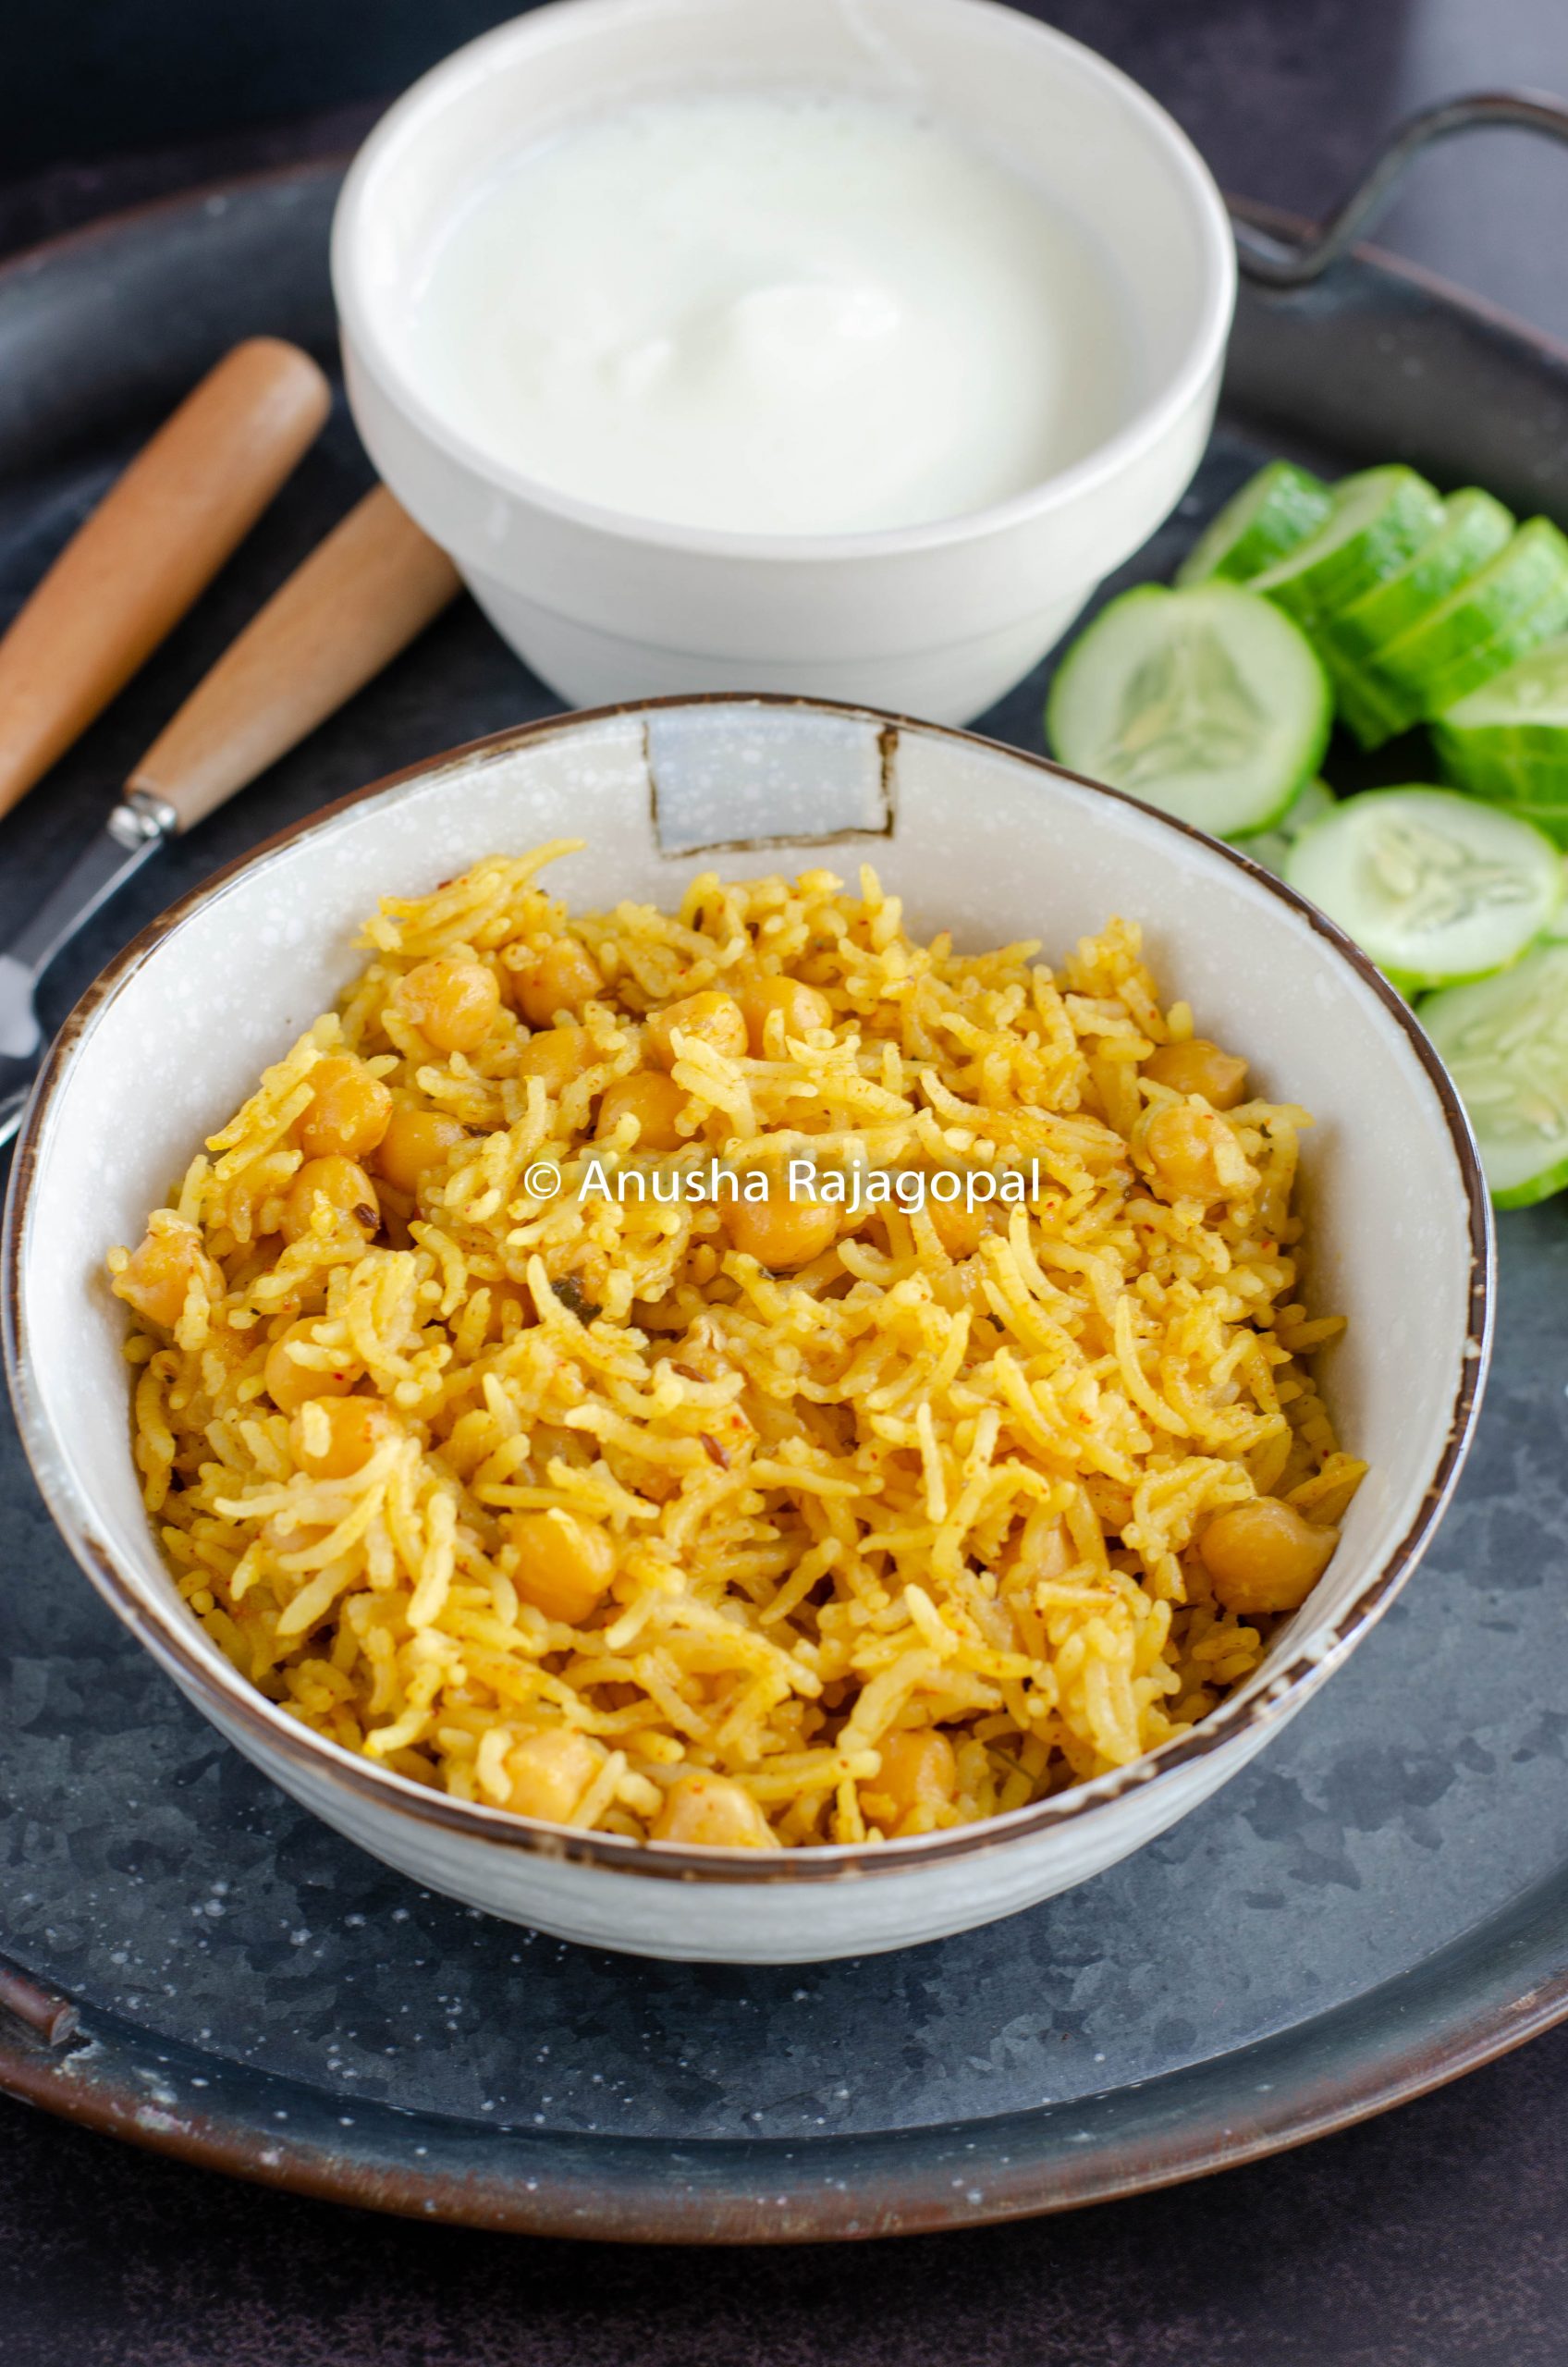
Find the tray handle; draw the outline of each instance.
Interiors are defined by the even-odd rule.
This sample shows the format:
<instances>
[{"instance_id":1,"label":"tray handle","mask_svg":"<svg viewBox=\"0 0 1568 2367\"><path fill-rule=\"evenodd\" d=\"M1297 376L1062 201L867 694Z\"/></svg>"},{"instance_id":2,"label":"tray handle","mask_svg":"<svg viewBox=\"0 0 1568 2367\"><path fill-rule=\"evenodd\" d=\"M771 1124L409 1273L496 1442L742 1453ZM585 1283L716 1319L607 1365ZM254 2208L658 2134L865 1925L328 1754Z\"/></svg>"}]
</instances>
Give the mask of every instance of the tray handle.
<instances>
[{"instance_id":1,"label":"tray handle","mask_svg":"<svg viewBox=\"0 0 1568 2367\"><path fill-rule=\"evenodd\" d=\"M1568 103L1542 92L1499 90L1461 94L1435 104L1412 115L1393 132L1348 194L1322 223L1312 227L1299 239L1283 239L1238 217L1232 218L1240 268L1249 279L1279 288L1300 287L1316 280L1346 251L1382 207L1414 157L1439 140L1479 127L1499 125L1536 131L1568 142Z\"/></svg>"}]
</instances>

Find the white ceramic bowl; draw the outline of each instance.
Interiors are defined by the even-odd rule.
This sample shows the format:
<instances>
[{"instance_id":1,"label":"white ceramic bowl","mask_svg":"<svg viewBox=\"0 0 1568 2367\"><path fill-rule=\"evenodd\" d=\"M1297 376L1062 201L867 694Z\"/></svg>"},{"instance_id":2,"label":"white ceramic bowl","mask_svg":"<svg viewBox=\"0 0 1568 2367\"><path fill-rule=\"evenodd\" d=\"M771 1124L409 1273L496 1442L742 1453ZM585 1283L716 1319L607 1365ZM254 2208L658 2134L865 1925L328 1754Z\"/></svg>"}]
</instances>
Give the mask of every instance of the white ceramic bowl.
<instances>
[{"instance_id":1,"label":"white ceramic bowl","mask_svg":"<svg viewBox=\"0 0 1568 2367\"><path fill-rule=\"evenodd\" d=\"M1097 584L1168 516L1196 469L1213 412L1234 295L1233 240L1221 200L1202 161L1168 115L1089 49L987 0L572 0L484 35L420 80L380 123L352 166L335 220L332 264L351 410L374 465L418 521L448 550L495 625L545 681L573 704L709 689L776 690L885 705L957 722L981 712L1046 654ZM1091 456L1013 500L951 521L895 532L828 537L741 535L650 522L557 493L484 453L422 398L401 354L402 298L442 227L479 181L531 136L631 93L724 84L790 84L917 99L1035 172L1093 228L1126 288L1140 389L1127 417Z\"/></svg>"},{"instance_id":2,"label":"white ceramic bowl","mask_svg":"<svg viewBox=\"0 0 1568 2367\"><path fill-rule=\"evenodd\" d=\"M934 727L801 703L719 699L555 718L432 761L296 828L188 898L119 957L82 1000L54 1049L18 1151L7 1214L7 1355L23 1437L49 1506L94 1584L203 1713L285 1789L369 1849L432 1887L555 1933L631 1953L729 1960L809 1960L903 1946L1005 1914L1093 1875L1170 1824L1241 1768L1347 1655L1410 1573L1458 1472L1480 1391L1487 1346L1490 1231L1474 1149L1453 1093L1409 1012L1331 926L1243 858L1133 803L1003 748ZM551 879L579 907L637 896L672 906L692 874L874 862L921 932L946 926L974 946L1035 936L1060 949L1118 912L1143 919L1166 988L1190 997L1203 1026L1246 1055L1262 1085L1317 1111L1304 1170L1313 1240L1312 1299L1351 1316L1326 1378L1341 1436L1372 1464L1327 1577L1276 1639L1260 1672L1203 1726L1130 1768L983 1826L870 1848L827 1847L761 1858L568 1832L440 1797L306 1732L247 1686L184 1608L165 1571L143 1512L129 1455L124 1313L103 1279L106 1247L136 1238L191 1153L361 963L349 939L384 892L422 893L479 855L568 834L591 840Z\"/></svg>"}]
</instances>

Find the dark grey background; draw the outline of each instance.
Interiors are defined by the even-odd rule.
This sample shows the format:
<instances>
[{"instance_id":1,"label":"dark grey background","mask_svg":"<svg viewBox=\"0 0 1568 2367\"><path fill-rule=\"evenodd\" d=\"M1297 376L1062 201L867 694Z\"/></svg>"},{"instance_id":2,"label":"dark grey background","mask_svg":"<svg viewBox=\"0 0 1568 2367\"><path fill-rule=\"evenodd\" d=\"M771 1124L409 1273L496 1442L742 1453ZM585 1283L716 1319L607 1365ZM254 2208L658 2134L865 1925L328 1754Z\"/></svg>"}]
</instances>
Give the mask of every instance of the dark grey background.
<instances>
[{"instance_id":1,"label":"dark grey background","mask_svg":"<svg viewBox=\"0 0 1568 2367\"><path fill-rule=\"evenodd\" d=\"M1561 2232L1568 2201L1568 2033L1394 2117L1295 2156L1187 2190L1057 2223L829 2254L665 2256L593 2251L391 2226L230 2186L5 2108L0 2127L0 2358L8 2367L340 2361L343 2367L570 2361L593 2367L815 2362L1063 2362L1063 2367L1229 2367L1554 2363L1568 2359L1568 2272ZM343 143L370 120L376 98L503 10L455 0L56 1L53 8L0 6L0 245L9 245L165 188ZM1526 81L1568 92L1568 0L1080 0L1037 12L1115 55L1174 108L1231 188L1307 211L1325 205L1384 127L1421 100L1465 84ZM1568 156L1500 133L1429 159L1384 231L1389 242L1568 336Z\"/></svg>"}]
</instances>

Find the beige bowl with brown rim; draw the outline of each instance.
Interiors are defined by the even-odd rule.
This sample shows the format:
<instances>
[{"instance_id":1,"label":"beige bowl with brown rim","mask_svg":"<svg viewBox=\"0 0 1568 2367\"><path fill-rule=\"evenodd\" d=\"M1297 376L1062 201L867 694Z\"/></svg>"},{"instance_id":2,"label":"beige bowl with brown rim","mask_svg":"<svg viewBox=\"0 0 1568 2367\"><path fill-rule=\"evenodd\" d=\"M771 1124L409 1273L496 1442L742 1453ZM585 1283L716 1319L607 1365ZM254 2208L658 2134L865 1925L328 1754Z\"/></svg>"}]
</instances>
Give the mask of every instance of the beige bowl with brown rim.
<instances>
[{"instance_id":1,"label":"beige bowl with brown rim","mask_svg":"<svg viewBox=\"0 0 1568 2367\"><path fill-rule=\"evenodd\" d=\"M285 1790L369 1850L432 1888L564 1937L646 1956L766 1962L827 1958L905 1946L1005 1915L1093 1876L1192 1810L1247 1762L1345 1660L1413 1571L1459 1473L1479 1402L1488 1340L1491 1226L1472 1142L1453 1092L1411 1012L1331 925L1243 857L1125 798L962 732L821 703L723 696L564 716L435 758L290 830L187 898L115 961L80 1003L54 1049L18 1150L6 1217L7 1363L24 1440L49 1506L93 1584L205 1717ZM1263 1088L1316 1110L1304 1167L1313 1251L1310 1298L1351 1317L1323 1376L1341 1434L1372 1463L1328 1576L1273 1641L1262 1668L1203 1725L1130 1767L983 1825L873 1847L827 1846L761 1858L572 1832L439 1796L305 1731L245 1683L179 1601L153 1543L129 1456L124 1312L104 1286L104 1249L137 1233L190 1154L359 966L350 938L384 892L420 893L480 855L565 834L591 841L552 877L579 907L632 896L672 905L692 873L873 862L922 932L946 926L974 946L1034 936L1059 949L1118 912L1142 919L1161 979L1251 1061Z\"/></svg>"}]
</instances>

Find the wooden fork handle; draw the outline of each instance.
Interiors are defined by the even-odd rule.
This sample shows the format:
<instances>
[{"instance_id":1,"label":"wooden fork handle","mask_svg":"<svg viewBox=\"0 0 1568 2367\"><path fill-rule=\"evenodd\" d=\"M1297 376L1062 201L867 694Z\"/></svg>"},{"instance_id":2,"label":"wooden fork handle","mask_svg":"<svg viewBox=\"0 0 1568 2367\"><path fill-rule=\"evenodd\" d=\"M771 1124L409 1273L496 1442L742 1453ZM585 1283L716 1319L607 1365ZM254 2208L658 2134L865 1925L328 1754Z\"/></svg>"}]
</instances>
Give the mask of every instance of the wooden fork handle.
<instances>
[{"instance_id":1,"label":"wooden fork handle","mask_svg":"<svg viewBox=\"0 0 1568 2367\"><path fill-rule=\"evenodd\" d=\"M386 488L379 486L360 502L263 607L195 690L130 774L127 789L150 792L173 807L183 832L293 747L397 656L457 595L460 581L450 560L410 520Z\"/></svg>"},{"instance_id":2,"label":"wooden fork handle","mask_svg":"<svg viewBox=\"0 0 1568 2367\"><path fill-rule=\"evenodd\" d=\"M62 552L0 642L0 815L8 810L99 714L187 611L263 509L320 430L331 403L327 379L306 353L281 340L262 337L237 346L207 374L134 460Z\"/></svg>"}]
</instances>

